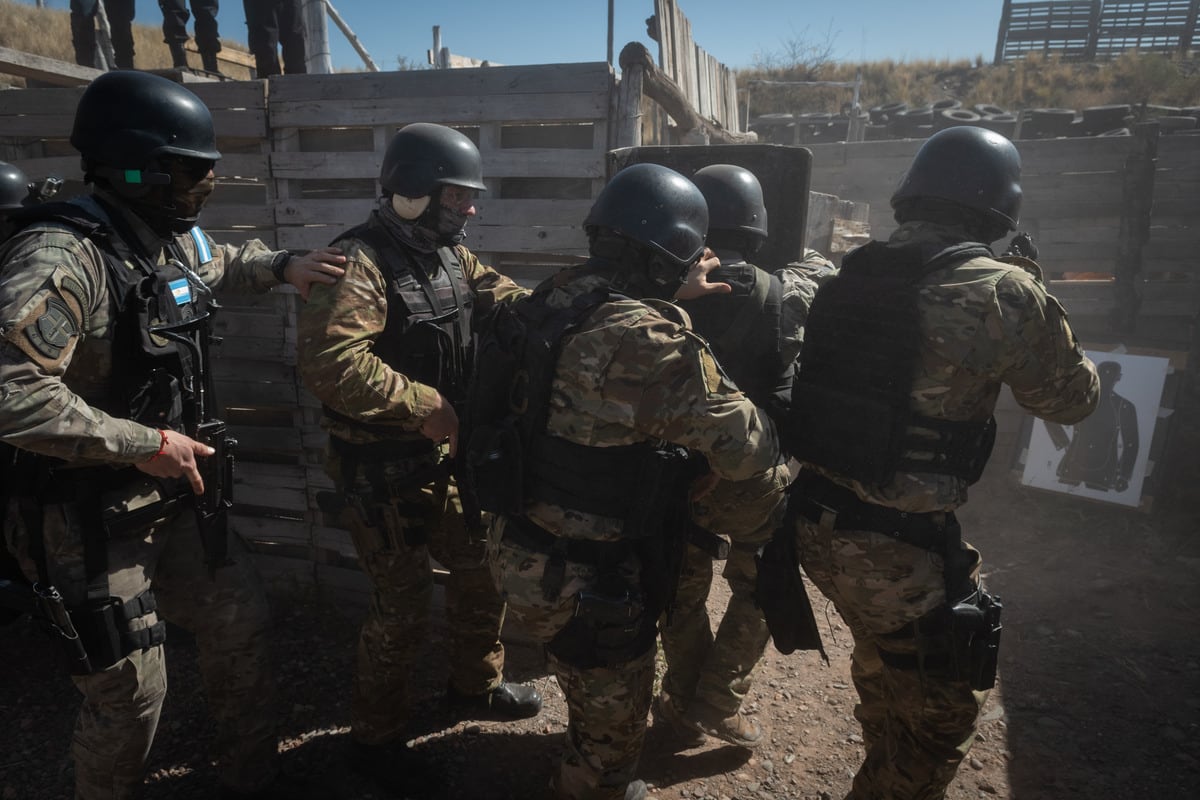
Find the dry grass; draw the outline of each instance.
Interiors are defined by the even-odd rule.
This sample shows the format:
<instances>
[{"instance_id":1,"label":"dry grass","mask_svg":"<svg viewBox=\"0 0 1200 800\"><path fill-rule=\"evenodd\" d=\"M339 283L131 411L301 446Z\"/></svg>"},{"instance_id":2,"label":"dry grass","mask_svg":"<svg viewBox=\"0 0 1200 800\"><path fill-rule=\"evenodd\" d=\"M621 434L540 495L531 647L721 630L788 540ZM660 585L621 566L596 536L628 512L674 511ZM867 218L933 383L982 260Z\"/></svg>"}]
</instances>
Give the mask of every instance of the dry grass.
<instances>
[{"instance_id":1,"label":"dry grass","mask_svg":"<svg viewBox=\"0 0 1200 800\"><path fill-rule=\"evenodd\" d=\"M71 39L69 11L61 9L39 9L33 4L0 0L0 46L73 63L74 55ZM150 13L143 11L144 19L135 20L133 27L136 66L141 69L169 69L173 65L161 31L161 15L151 6ZM232 10L217 19L221 27L223 49L247 52L246 46L236 39L245 36L245 28L239 4L227 4ZM221 60L221 71L235 79L247 79L251 76L247 67ZM0 74L0 84L24 86L23 79ZM198 54L189 52L189 61L193 67L200 67Z\"/></svg>"},{"instance_id":2,"label":"dry grass","mask_svg":"<svg viewBox=\"0 0 1200 800\"><path fill-rule=\"evenodd\" d=\"M1200 105L1200 63L1169 58L1163 55L1130 53L1108 63L1066 62L1052 56L1032 55L1019 62L997 66L982 64L981 60L896 62L892 60L862 63L861 106L867 108L892 102L905 102L911 107L954 98L966 106L983 103L1014 110L1044 107L1082 108L1108 104L1187 106ZM833 88L754 86L752 98L753 113L790 112L838 112L851 98L850 90ZM860 65L829 63L738 70L739 87L753 79L777 81L853 81Z\"/></svg>"}]
</instances>

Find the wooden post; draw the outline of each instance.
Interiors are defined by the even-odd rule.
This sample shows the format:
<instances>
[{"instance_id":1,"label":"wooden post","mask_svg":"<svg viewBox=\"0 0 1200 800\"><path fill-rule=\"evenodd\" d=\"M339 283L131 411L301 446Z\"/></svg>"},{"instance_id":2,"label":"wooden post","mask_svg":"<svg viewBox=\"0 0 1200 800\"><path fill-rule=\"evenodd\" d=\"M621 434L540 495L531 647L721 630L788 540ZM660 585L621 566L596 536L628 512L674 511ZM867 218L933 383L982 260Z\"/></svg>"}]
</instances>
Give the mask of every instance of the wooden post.
<instances>
[{"instance_id":1,"label":"wooden post","mask_svg":"<svg viewBox=\"0 0 1200 800\"><path fill-rule=\"evenodd\" d=\"M380 72L379 68L372 59L357 37L345 22L329 0L325 0L325 6L329 16L345 36L370 72Z\"/></svg>"},{"instance_id":2,"label":"wooden post","mask_svg":"<svg viewBox=\"0 0 1200 800\"><path fill-rule=\"evenodd\" d=\"M999 65L1003 63L1008 31L1011 19L1011 0L1004 0L1003 8L998 30L996 47L994 58L994 64Z\"/></svg>"},{"instance_id":3,"label":"wooden post","mask_svg":"<svg viewBox=\"0 0 1200 800\"><path fill-rule=\"evenodd\" d=\"M642 106L644 67L640 64L631 64L623 69L618 93L615 148L641 146Z\"/></svg>"},{"instance_id":4,"label":"wooden post","mask_svg":"<svg viewBox=\"0 0 1200 800\"><path fill-rule=\"evenodd\" d=\"M333 72L332 66L325 0L304 0L303 12L304 16L306 55L306 67L309 74L329 74Z\"/></svg>"},{"instance_id":5,"label":"wooden post","mask_svg":"<svg viewBox=\"0 0 1200 800\"><path fill-rule=\"evenodd\" d=\"M1150 225L1153 202L1158 140L1160 133L1158 122L1135 124L1131 140L1131 147L1123 171L1123 200L1118 237L1117 260L1115 267L1113 322L1115 331L1124 335L1132 334L1135 330L1141 299L1141 286L1142 250L1150 236Z\"/></svg>"},{"instance_id":6,"label":"wooden post","mask_svg":"<svg viewBox=\"0 0 1200 800\"><path fill-rule=\"evenodd\" d=\"M115 54L112 42L111 27L106 12L103 0L96 0L96 17L99 23L98 41L100 46L98 49L103 63L102 68L106 70L115 69Z\"/></svg>"},{"instance_id":7,"label":"wooden post","mask_svg":"<svg viewBox=\"0 0 1200 800\"><path fill-rule=\"evenodd\" d=\"M1183 32L1180 39L1179 55L1186 58L1194 43L1194 35L1200 20L1200 0L1191 0L1187 21Z\"/></svg>"},{"instance_id":8,"label":"wooden post","mask_svg":"<svg viewBox=\"0 0 1200 800\"><path fill-rule=\"evenodd\" d=\"M1103 0L1092 0L1092 5L1089 22L1088 31L1087 42L1084 54L1084 60L1095 60L1097 51L1101 16L1103 4Z\"/></svg>"},{"instance_id":9,"label":"wooden post","mask_svg":"<svg viewBox=\"0 0 1200 800\"><path fill-rule=\"evenodd\" d=\"M624 47L619 57L619 61L623 74L629 69L640 65L642 69L643 92L658 103L676 123L680 137L686 136L695 129L712 143L742 143L756 141L757 137L754 133L738 133L720 128L697 113L676 83L656 66L648 51L641 43L631 42Z\"/></svg>"}]
</instances>

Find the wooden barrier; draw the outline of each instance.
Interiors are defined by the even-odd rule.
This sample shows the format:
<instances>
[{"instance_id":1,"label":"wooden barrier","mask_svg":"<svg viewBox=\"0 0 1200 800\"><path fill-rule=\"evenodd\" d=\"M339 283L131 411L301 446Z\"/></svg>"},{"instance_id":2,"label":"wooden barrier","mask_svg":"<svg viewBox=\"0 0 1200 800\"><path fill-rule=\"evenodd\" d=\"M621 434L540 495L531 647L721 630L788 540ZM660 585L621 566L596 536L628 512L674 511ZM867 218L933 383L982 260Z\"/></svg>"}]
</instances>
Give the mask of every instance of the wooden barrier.
<instances>
[{"instance_id":1,"label":"wooden barrier","mask_svg":"<svg viewBox=\"0 0 1200 800\"><path fill-rule=\"evenodd\" d=\"M616 102L617 83L607 63L429 71L277 76L265 81L190 84L213 111L222 157L218 190L204 211L203 224L218 242L237 244L257 237L273 247L306 248L326 244L340 231L363 220L378 198L377 176L385 144L396 128L416 120L454 125L476 140L483 157L486 192L468 229L471 249L516 279L529 284L586 253L581 221L607 177L606 154L616 144L616 114L640 105L635 97ZM1200 136L1156 137L1150 128L1136 136L1020 141L1025 199L1021 221L1040 246L1052 291L1063 301L1082 340L1191 351L1195 368L1194 322L1199 305ZM215 351L218 393L241 449L236 488L236 530L254 546L266 572L280 580L322 583L349 597L361 592L348 535L318 507L317 494L331 487L320 466L325 437L319 426L319 405L299 384L295 368L297 294L287 287L260 297L226 297L216 325L225 342ZM870 233L881 239L893 229L888 198L921 144L918 140L812 145L811 200L806 223L808 241L823 248L826 235L835 256ZM56 174L68 179L65 196L82 189L78 155L67 142L81 87L0 91L0 159L15 162L33 178ZM1022 418L1010 398L999 410L1001 433L996 459L1002 463L1012 452ZM1064 280L1066 274L1089 274L1092 281Z\"/></svg>"}]
</instances>

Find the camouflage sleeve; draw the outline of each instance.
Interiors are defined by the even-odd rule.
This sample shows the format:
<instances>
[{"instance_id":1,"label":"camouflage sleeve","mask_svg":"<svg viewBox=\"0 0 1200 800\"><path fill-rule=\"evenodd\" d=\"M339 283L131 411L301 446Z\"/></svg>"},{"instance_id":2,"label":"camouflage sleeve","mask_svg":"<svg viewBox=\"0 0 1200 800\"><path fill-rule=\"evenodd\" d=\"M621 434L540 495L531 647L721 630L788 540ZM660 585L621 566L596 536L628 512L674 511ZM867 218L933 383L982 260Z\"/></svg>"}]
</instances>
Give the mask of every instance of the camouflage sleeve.
<instances>
[{"instance_id":1,"label":"camouflage sleeve","mask_svg":"<svg viewBox=\"0 0 1200 800\"><path fill-rule=\"evenodd\" d=\"M475 295L476 309L482 313L498 303L507 303L530 294L530 290L524 288L491 267L481 263L478 258L465 247L459 245L457 252L461 260L466 278Z\"/></svg>"},{"instance_id":2,"label":"camouflage sleeve","mask_svg":"<svg viewBox=\"0 0 1200 800\"><path fill-rule=\"evenodd\" d=\"M780 462L780 449L773 423L722 374L703 340L683 327L655 313L647 313L625 325L606 327L602 332L619 332L621 339L602 377L603 407L613 414L631 416L633 427L642 434L682 445L705 455L713 471L725 479L742 480L768 472Z\"/></svg>"},{"instance_id":3,"label":"camouflage sleeve","mask_svg":"<svg viewBox=\"0 0 1200 800\"><path fill-rule=\"evenodd\" d=\"M998 281L996 293L1006 350L1001 356L1001 379L1010 386L1018 403L1036 417L1064 424L1072 424L1088 416L1095 408L1099 395L1099 381L1094 365L1085 355L1069 325L1066 312L1055 298L1047 293L1041 283L1025 271L1011 271Z\"/></svg>"},{"instance_id":4,"label":"camouflage sleeve","mask_svg":"<svg viewBox=\"0 0 1200 800\"><path fill-rule=\"evenodd\" d=\"M433 409L437 401L437 389L414 381L385 364L373 351L374 343L383 332L387 317L386 286L383 276L362 251L351 243L345 243L345 274L333 285L314 284L307 302L301 305L298 317L298 367L305 386L323 403L343 414L374 424L398 423L403 430L416 430Z\"/></svg>"},{"instance_id":5,"label":"camouflage sleeve","mask_svg":"<svg viewBox=\"0 0 1200 800\"><path fill-rule=\"evenodd\" d=\"M279 251L270 250L261 240L252 239L239 246L215 243L208 234L200 231L207 252L203 252L191 234L186 234L177 238L177 242L191 259L190 265L209 286L223 294L243 294L262 293L280 284L270 269Z\"/></svg>"},{"instance_id":6,"label":"camouflage sleeve","mask_svg":"<svg viewBox=\"0 0 1200 800\"><path fill-rule=\"evenodd\" d=\"M818 287L817 283L811 278L808 271L789 265L775 272L783 287L780 320L780 336L781 354L787 363L794 362L800 354L806 320Z\"/></svg>"},{"instance_id":7,"label":"camouflage sleeve","mask_svg":"<svg viewBox=\"0 0 1200 800\"><path fill-rule=\"evenodd\" d=\"M67 232L35 234L12 241L0 254L0 439L23 449L72 461L135 463L148 459L159 449L160 437L154 429L112 416L90 406L67 386L63 380L90 318L107 299L102 256L90 242L82 242Z\"/></svg>"}]
</instances>

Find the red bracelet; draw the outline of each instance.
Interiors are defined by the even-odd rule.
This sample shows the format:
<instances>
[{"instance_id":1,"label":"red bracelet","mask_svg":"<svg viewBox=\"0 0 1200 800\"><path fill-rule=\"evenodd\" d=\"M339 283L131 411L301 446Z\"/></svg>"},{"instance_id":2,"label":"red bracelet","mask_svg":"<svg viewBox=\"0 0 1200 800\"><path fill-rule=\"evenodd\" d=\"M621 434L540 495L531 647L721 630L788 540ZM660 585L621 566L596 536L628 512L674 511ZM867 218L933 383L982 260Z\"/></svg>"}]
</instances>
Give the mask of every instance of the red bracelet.
<instances>
[{"instance_id":1,"label":"red bracelet","mask_svg":"<svg viewBox=\"0 0 1200 800\"><path fill-rule=\"evenodd\" d=\"M149 463L163 455L167 446L168 442L167 432L159 428L158 432L160 436L160 446L157 452L143 463Z\"/></svg>"}]
</instances>

